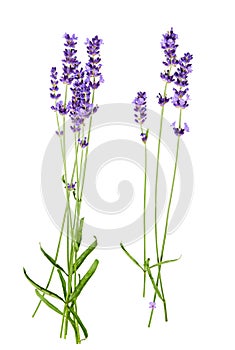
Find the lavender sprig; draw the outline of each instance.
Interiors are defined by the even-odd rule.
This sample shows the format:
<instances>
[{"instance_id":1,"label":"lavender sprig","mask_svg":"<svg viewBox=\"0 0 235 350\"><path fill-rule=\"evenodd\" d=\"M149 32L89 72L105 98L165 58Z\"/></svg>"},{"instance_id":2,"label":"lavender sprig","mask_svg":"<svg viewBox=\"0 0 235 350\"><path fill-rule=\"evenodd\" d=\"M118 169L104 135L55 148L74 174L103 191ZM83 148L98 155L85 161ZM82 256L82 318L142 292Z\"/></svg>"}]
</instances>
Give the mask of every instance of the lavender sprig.
<instances>
[{"instance_id":1,"label":"lavender sprig","mask_svg":"<svg viewBox=\"0 0 235 350\"><path fill-rule=\"evenodd\" d=\"M137 95L133 101L135 114L134 113L135 121L135 122L141 125L144 123L147 117L146 100L146 92L138 92Z\"/></svg>"},{"instance_id":2,"label":"lavender sprig","mask_svg":"<svg viewBox=\"0 0 235 350\"><path fill-rule=\"evenodd\" d=\"M182 57L178 60L175 54L175 48L171 53L173 57L169 58L166 63L170 65L174 64L177 68L175 72L172 80L178 89L173 88L174 94L171 100L174 106L180 109L178 127L174 121L171 125L175 134L177 137L177 141L175 161L173 174L170 195L168 203L166 219L163 238L160 256L157 244L157 252L158 272L156 280L153 302L155 302L157 294L158 286L160 283L160 289L163 300L165 318L166 322L168 320L167 313L166 302L163 289L161 274L161 270L168 229L168 224L172 200L175 182L179 151L180 138L185 132L189 132L189 128L186 122L183 129L181 125L182 115L182 111L188 107L188 102L190 98L188 92L188 74L192 72L192 68L191 61L193 57L191 54L187 53ZM170 40L170 45L172 44L174 46L173 42L175 37L172 33L166 37L164 37L166 42L165 47L166 49ZM152 308L148 325L150 327L154 310ZM155 228L156 226L157 219L155 216ZM156 237L156 243L157 241L157 235ZM159 99L160 101L161 95Z\"/></svg>"},{"instance_id":3,"label":"lavender sprig","mask_svg":"<svg viewBox=\"0 0 235 350\"><path fill-rule=\"evenodd\" d=\"M65 41L64 46L66 47L64 51L64 59L62 60L63 64L63 73L61 77L60 81L65 84L70 85L72 82L79 66L81 62L78 61L76 55L77 51L75 48L77 44L77 40L78 38L74 34L70 36L69 34L65 33L64 35Z\"/></svg>"},{"instance_id":4,"label":"lavender sprig","mask_svg":"<svg viewBox=\"0 0 235 350\"><path fill-rule=\"evenodd\" d=\"M144 143L144 187L143 210L143 228L144 250L144 261L143 265L145 268L146 257L147 259L147 254L146 249L147 251L146 232L146 203L147 169L147 142L149 129L144 132L143 127L143 125L147 118L147 97L146 92L141 92L140 90L135 98L132 103L134 104L134 117L135 122L139 124L140 126L141 134L140 134L142 142ZM143 295L143 297L145 297L146 289L146 271L144 267Z\"/></svg>"},{"instance_id":5,"label":"lavender sprig","mask_svg":"<svg viewBox=\"0 0 235 350\"><path fill-rule=\"evenodd\" d=\"M65 39L62 63L62 74L59 80L56 67L52 67L50 75L51 79L50 96L54 102L51 108L55 113L58 128L55 132L59 139L63 164L64 175L62 177L62 181L65 185L66 199L66 205L56 252L55 257L50 257L42 248L41 250L44 255L53 265L48 281L45 288L41 287L36 283L30 279L25 270L24 271L26 277L37 289L36 293L40 300L34 313L33 318L35 316L42 302L55 311L61 314L57 307L47 300L47 296L54 296L59 301L63 303L63 309L60 336L66 339L70 323L75 332L75 338L77 344L81 342L80 331L82 331L85 339L89 335L77 313L77 303L78 291L82 283L86 283L95 272L98 265L98 260L95 260L89 269L84 275L82 279L77 279L77 271L79 267L85 259L97 246L97 239L79 256L78 255L82 238L83 220L80 216L83 188L85 177L91 122L89 124L89 128L88 137L84 137L84 125L87 119L92 117L92 114L96 112L98 108L94 103L94 92L103 80L100 70L101 69L99 47L103 41L96 36L88 42L88 46L89 62L84 67L80 67L81 62L77 58L77 36L65 33L64 38ZM75 160L70 181L68 180L65 137L66 137L65 123L66 116L70 117L72 131L79 135L74 135ZM67 268L63 268L57 264L63 235L65 226L67 229ZM63 297L48 290L56 267L62 287ZM59 82L65 84L65 88L64 101L60 100L61 96L59 89ZM74 217L71 216L71 199L75 199ZM86 148L86 155L85 162L83 162L83 149ZM62 129L60 126L60 117L62 117ZM82 148L80 159L78 149ZM82 138L79 137L82 128Z\"/></svg>"},{"instance_id":6,"label":"lavender sprig","mask_svg":"<svg viewBox=\"0 0 235 350\"><path fill-rule=\"evenodd\" d=\"M158 263L160 261L159 250L158 213L158 195L159 173L160 158L162 137L163 121L165 106L171 99L171 97L168 97L167 94L168 85L174 82L174 74L172 74L172 70L178 62L176 52L178 47L177 40L179 35L174 32L172 27L169 31L162 35L161 47L163 51L165 58L163 62L164 66L167 67L164 71L160 73L160 77L165 83L163 94L160 93L157 95L158 103L161 107L161 116L160 121L158 142L156 160L155 190L154 197L154 229L155 241L156 257ZM160 291L163 298L164 310L165 316L165 320L167 320L167 312L162 283L161 275L159 275L158 282L160 281ZM150 327L153 314L153 309L152 309L148 325ZM155 290L154 297L154 301L155 303L157 294Z\"/></svg>"},{"instance_id":7,"label":"lavender sprig","mask_svg":"<svg viewBox=\"0 0 235 350\"><path fill-rule=\"evenodd\" d=\"M91 39L91 40L87 38L85 44L87 48L87 51L89 59L88 63L86 65L86 74L87 72L86 82L88 82L90 87L94 90L98 88L104 81L103 77L100 71L102 66L101 61L100 52L100 48L103 43L103 40L98 38L97 34L96 36Z\"/></svg>"}]
</instances>

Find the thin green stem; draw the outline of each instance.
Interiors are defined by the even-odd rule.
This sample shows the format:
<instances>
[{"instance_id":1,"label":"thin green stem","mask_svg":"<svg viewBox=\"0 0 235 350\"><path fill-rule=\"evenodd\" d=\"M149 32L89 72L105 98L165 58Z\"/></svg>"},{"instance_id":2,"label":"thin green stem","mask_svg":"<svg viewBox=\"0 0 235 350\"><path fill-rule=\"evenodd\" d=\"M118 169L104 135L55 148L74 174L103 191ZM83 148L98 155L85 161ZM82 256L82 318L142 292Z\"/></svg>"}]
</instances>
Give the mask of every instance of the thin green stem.
<instances>
[{"instance_id":1,"label":"thin green stem","mask_svg":"<svg viewBox=\"0 0 235 350\"><path fill-rule=\"evenodd\" d=\"M80 182L79 178L78 165L78 152L79 148L78 143L75 136L75 160L76 168L75 166L76 175L76 179L77 183L76 192L75 212L75 218L74 222L75 232L77 232L77 228L79 223L80 217L80 204L78 207L77 202L77 201L79 197L79 188ZM74 318L74 322L76 326L77 330L77 332L76 339L77 343L80 343L80 337L79 326L77 321L75 317ZM77 283L76 277L76 273L74 273L74 290L75 290ZM77 249L75 249L74 257L74 261L73 262L75 263L77 259ZM77 315L78 310L77 309L77 300L74 305L74 310ZM80 164L80 168L82 165L83 164ZM77 238L78 237L75 237L75 241Z\"/></svg>"},{"instance_id":2,"label":"thin green stem","mask_svg":"<svg viewBox=\"0 0 235 350\"><path fill-rule=\"evenodd\" d=\"M80 197L80 201L82 200L84 187L85 178L87 163L88 154L89 148L90 137L92 125L93 112L90 117L89 123L88 134L87 138L88 146L86 148L84 164L83 176L81 182ZM94 104L95 90L92 91L92 96L91 103Z\"/></svg>"},{"instance_id":3,"label":"thin green stem","mask_svg":"<svg viewBox=\"0 0 235 350\"><path fill-rule=\"evenodd\" d=\"M65 222L67 211L67 205L66 207L63 218L62 222L62 226L61 227L59 239L56 251L55 258L54 257L55 262L57 261L59 253L62 238ZM50 284L54 273L55 268L53 265L53 267L50 274L48 281L45 288L46 289L48 288ZM35 316L41 304L42 300L40 300L32 316L33 317ZM44 293L43 296L45 295Z\"/></svg>"},{"instance_id":4,"label":"thin green stem","mask_svg":"<svg viewBox=\"0 0 235 350\"><path fill-rule=\"evenodd\" d=\"M145 267L146 257L146 248L147 250L146 243L146 194L147 176L147 147L145 142L145 166L144 183L144 219L143 223L144 233L144 265ZM144 280L143 293L143 297L145 297L146 287L146 269L144 272Z\"/></svg>"},{"instance_id":5,"label":"thin green stem","mask_svg":"<svg viewBox=\"0 0 235 350\"><path fill-rule=\"evenodd\" d=\"M146 253L147 248L146 235L146 199L147 181L147 146L146 142L144 142L144 191L143 210L143 231L144 237L143 235L144 241L144 274L143 293L143 297L145 297L146 289L146 271L145 267L147 255L146 257ZM143 132L143 129L141 124L141 132Z\"/></svg>"},{"instance_id":6,"label":"thin green stem","mask_svg":"<svg viewBox=\"0 0 235 350\"><path fill-rule=\"evenodd\" d=\"M159 174L160 154L161 148L162 132L163 124L164 110L164 106L163 104L161 111L160 124L158 142L157 154L156 165L155 189L155 198L154 219L154 223L155 241L156 253L157 261L159 264L159 257L158 236L158 190ZM166 81L164 88L163 97L166 97L167 93L167 90L168 84ZM154 309L151 310L150 318L148 326L150 327ZM161 289L162 295L164 295L162 283L161 284ZM164 300L164 310L166 310L166 307L165 298L163 298ZM154 294L154 303L156 299L156 291ZM171 72L172 66L170 66L169 70L169 74ZM166 311L165 312L165 317L166 315Z\"/></svg>"},{"instance_id":7,"label":"thin green stem","mask_svg":"<svg viewBox=\"0 0 235 350\"><path fill-rule=\"evenodd\" d=\"M169 218L172 200L175 182L177 168L178 162L179 148L180 140L180 136L178 136L177 139L176 153L175 160L174 170L173 175L171 188L169 201L167 211L167 213L165 227L163 241L160 260L162 263L164 251L166 240L167 233L168 227ZM180 109L179 124L179 128L181 127L182 109Z\"/></svg>"},{"instance_id":8,"label":"thin green stem","mask_svg":"<svg viewBox=\"0 0 235 350\"><path fill-rule=\"evenodd\" d=\"M169 218L172 200L174 188L178 162L179 148L180 140L180 136L178 136L177 139L176 152L174 168L172 181L170 195L168 203L166 219L164 233L162 247L161 252L160 259L159 263L163 261L164 251L166 242L166 238L168 229ZM161 275L161 266L162 265L158 266L158 273L156 283L157 287L160 280L160 284L162 284ZM164 308L165 318L166 322L168 318L167 316L166 305L165 297L164 299ZM148 327L150 327L154 310L153 308L151 311ZM179 122L179 128L181 125L182 109L180 109ZM156 293L155 291L153 300L155 303L156 299Z\"/></svg>"},{"instance_id":9,"label":"thin green stem","mask_svg":"<svg viewBox=\"0 0 235 350\"><path fill-rule=\"evenodd\" d=\"M159 262L159 257L158 238L158 188L159 174L160 154L161 147L162 131L163 124L164 110L164 104L161 109L160 126L159 130L158 145L157 151L156 168L155 187L155 202L154 219L155 239L156 250L157 262ZM166 97L168 83L166 81L164 89L163 97ZM171 66L170 69L171 71Z\"/></svg>"}]
</instances>

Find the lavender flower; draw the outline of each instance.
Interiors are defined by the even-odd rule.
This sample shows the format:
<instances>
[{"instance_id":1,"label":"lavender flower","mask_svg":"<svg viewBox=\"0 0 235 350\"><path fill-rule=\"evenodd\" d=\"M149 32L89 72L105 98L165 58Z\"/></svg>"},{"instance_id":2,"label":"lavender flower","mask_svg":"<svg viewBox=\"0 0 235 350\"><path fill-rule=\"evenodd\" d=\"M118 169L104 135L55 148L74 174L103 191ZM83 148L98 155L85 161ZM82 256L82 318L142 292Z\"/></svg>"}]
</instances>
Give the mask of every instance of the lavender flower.
<instances>
[{"instance_id":1,"label":"lavender flower","mask_svg":"<svg viewBox=\"0 0 235 350\"><path fill-rule=\"evenodd\" d=\"M156 302L149 302L149 308L154 309L156 308Z\"/></svg>"},{"instance_id":2,"label":"lavender flower","mask_svg":"<svg viewBox=\"0 0 235 350\"><path fill-rule=\"evenodd\" d=\"M188 107L188 101L190 98L189 94L187 93L189 89L187 88L184 90L177 90L174 88L173 87L174 94L172 100L173 105L176 107L184 109L187 107Z\"/></svg>"},{"instance_id":3,"label":"lavender flower","mask_svg":"<svg viewBox=\"0 0 235 350\"><path fill-rule=\"evenodd\" d=\"M179 65L186 71L188 72L186 73L191 73L192 71L192 64L190 64L190 61L194 58L192 57L194 56L189 53L185 53L183 57L179 60Z\"/></svg>"},{"instance_id":4,"label":"lavender flower","mask_svg":"<svg viewBox=\"0 0 235 350\"><path fill-rule=\"evenodd\" d=\"M58 136L62 136L64 134L63 131L63 130L59 131L55 131L55 132Z\"/></svg>"},{"instance_id":5,"label":"lavender flower","mask_svg":"<svg viewBox=\"0 0 235 350\"><path fill-rule=\"evenodd\" d=\"M68 85L70 85L72 82L74 78L74 74L76 74L78 66L79 66L81 62L78 62L76 55L77 51L75 48L77 43L77 37L73 33L71 37L69 34L65 33L63 37L67 40L66 41L64 45L66 48L64 51L64 57L66 57L62 60L63 64L63 73L61 78L60 81Z\"/></svg>"},{"instance_id":6,"label":"lavender flower","mask_svg":"<svg viewBox=\"0 0 235 350\"><path fill-rule=\"evenodd\" d=\"M56 103L56 105L51 107L51 109L57 112L61 115L67 115L71 107L71 103L70 102L66 105L61 101L60 101Z\"/></svg>"},{"instance_id":7,"label":"lavender flower","mask_svg":"<svg viewBox=\"0 0 235 350\"><path fill-rule=\"evenodd\" d=\"M172 99L172 102L175 107L178 107L183 109L187 107L188 107L188 101L190 97L188 93L189 88L185 88L186 87L188 86L188 74L192 72L192 64L189 62L192 60L193 56L189 53L185 53L183 57L179 59L177 71L174 74L175 80L174 84L180 88L178 90L174 88L173 87L174 95Z\"/></svg>"},{"instance_id":8,"label":"lavender flower","mask_svg":"<svg viewBox=\"0 0 235 350\"><path fill-rule=\"evenodd\" d=\"M103 45L103 40L98 38L97 34L95 37L90 40L87 37L85 44L87 47L87 52L89 57L89 61L86 65L86 71L87 75L86 82L88 82L90 87L93 89L97 89L104 80L101 73L100 72L101 67L102 67L100 55L100 47L102 43Z\"/></svg>"},{"instance_id":9,"label":"lavender flower","mask_svg":"<svg viewBox=\"0 0 235 350\"><path fill-rule=\"evenodd\" d=\"M137 95L138 96L134 99L133 104L135 105L134 112L135 110L136 114L134 114L135 118L135 122L139 123L141 125L144 123L147 117L146 98L147 100L146 92L138 92Z\"/></svg>"},{"instance_id":10,"label":"lavender flower","mask_svg":"<svg viewBox=\"0 0 235 350\"><path fill-rule=\"evenodd\" d=\"M143 131L140 135L143 143L146 143L148 138L147 131L145 134Z\"/></svg>"},{"instance_id":11,"label":"lavender flower","mask_svg":"<svg viewBox=\"0 0 235 350\"><path fill-rule=\"evenodd\" d=\"M185 132L189 132L189 127L186 122L185 124L184 122L184 128L178 128L175 126L176 122L174 122L170 125L173 127L173 130L176 136L179 136L184 135Z\"/></svg>"},{"instance_id":12,"label":"lavender flower","mask_svg":"<svg viewBox=\"0 0 235 350\"><path fill-rule=\"evenodd\" d=\"M51 76L51 81L52 87L50 88L51 94L50 92L50 97L53 99L58 100L58 99L61 95L61 94L57 92L59 91L58 84L58 77L57 79L58 72L56 71L56 67L52 67L51 69L51 73L50 78Z\"/></svg>"},{"instance_id":13,"label":"lavender flower","mask_svg":"<svg viewBox=\"0 0 235 350\"><path fill-rule=\"evenodd\" d=\"M72 184L68 183L66 187L67 187L68 191L72 191L75 190L76 186L76 182L74 183L70 183Z\"/></svg>"},{"instance_id":14,"label":"lavender flower","mask_svg":"<svg viewBox=\"0 0 235 350\"><path fill-rule=\"evenodd\" d=\"M189 130L190 132L189 127L187 123L184 123L184 130L185 132L189 132Z\"/></svg>"},{"instance_id":15,"label":"lavender flower","mask_svg":"<svg viewBox=\"0 0 235 350\"><path fill-rule=\"evenodd\" d=\"M164 49L164 53L166 58L166 61L163 62L164 65L169 66L175 65L179 62L178 61L176 57L176 50L178 46L176 43L176 39L178 39L178 35L173 32L173 28L170 28L172 29L165 34L163 34L163 38L161 42L161 48Z\"/></svg>"},{"instance_id":16,"label":"lavender flower","mask_svg":"<svg viewBox=\"0 0 235 350\"><path fill-rule=\"evenodd\" d=\"M89 84L84 80L84 73L82 69L74 78L73 88L71 88L73 94L72 97L70 112L70 116L72 124L71 128L74 133L80 131L82 125L84 124L85 118L89 118L91 114L95 113L98 109L98 106L94 106L90 101L91 97L91 88Z\"/></svg>"},{"instance_id":17,"label":"lavender flower","mask_svg":"<svg viewBox=\"0 0 235 350\"><path fill-rule=\"evenodd\" d=\"M86 148L88 146L87 137L83 137L85 138L83 140L79 138L78 141L78 142L82 148Z\"/></svg>"},{"instance_id":18,"label":"lavender flower","mask_svg":"<svg viewBox=\"0 0 235 350\"><path fill-rule=\"evenodd\" d=\"M160 106L164 106L167 102L170 102L168 101L172 98L167 98L167 96L163 97L160 93L156 96L158 99L158 103Z\"/></svg>"},{"instance_id":19,"label":"lavender flower","mask_svg":"<svg viewBox=\"0 0 235 350\"><path fill-rule=\"evenodd\" d=\"M94 106L91 100L91 89L97 89L102 81L103 83L103 78L100 72L101 67L100 60L101 62L100 53L100 45L104 42L96 36L90 40L88 38L85 43L87 47L87 52L89 56L89 61L86 65L85 70L82 68L74 73L73 86L71 89L73 95L72 98L70 112L70 116L72 123L71 130L74 132L79 132L86 118L88 118L98 110L98 106Z\"/></svg>"},{"instance_id":20,"label":"lavender flower","mask_svg":"<svg viewBox=\"0 0 235 350\"><path fill-rule=\"evenodd\" d=\"M170 75L170 71L169 70L165 70L163 74L161 71L160 76L161 78L168 83L170 83L174 81L174 75Z\"/></svg>"},{"instance_id":21,"label":"lavender flower","mask_svg":"<svg viewBox=\"0 0 235 350\"><path fill-rule=\"evenodd\" d=\"M189 62L191 61L193 57L191 54L187 53L186 52L182 58L181 57L178 63L179 63L177 70L174 75L176 79L175 80L175 85L182 87L184 87L188 86L188 74L192 72L192 64Z\"/></svg>"}]
</instances>

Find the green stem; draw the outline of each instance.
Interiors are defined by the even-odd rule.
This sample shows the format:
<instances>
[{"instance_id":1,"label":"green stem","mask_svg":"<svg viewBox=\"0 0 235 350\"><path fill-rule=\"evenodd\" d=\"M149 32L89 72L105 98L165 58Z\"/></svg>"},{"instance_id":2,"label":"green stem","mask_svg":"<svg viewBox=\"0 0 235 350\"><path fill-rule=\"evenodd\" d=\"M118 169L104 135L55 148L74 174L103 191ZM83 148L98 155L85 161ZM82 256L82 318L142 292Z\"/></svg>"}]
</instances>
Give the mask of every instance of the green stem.
<instances>
[{"instance_id":1,"label":"green stem","mask_svg":"<svg viewBox=\"0 0 235 350\"><path fill-rule=\"evenodd\" d=\"M176 153L175 160L173 175L169 200L168 203L166 219L165 227L164 232L162 247L161 252L160 259L159 263L163 261L164 251L166 242L166 238L168 229L169 218L172 200L175 182L177 168L178 162L179 148L180 140L180 136L178 136L177 139ZM162 284L161 275L161 266L162 265L158 266L158 274L156 282L157 287L160 280L160 284ZM166 322L168 318L167 316L166 307L166 302L164 297L164 308L165 318ZM153 308L151 311L148 327L150 327L154 310ZM179 129L181 126L182 108L181 110L180 108L179 123ZM155 303L156 299L156 293L155 291L153 300Z\"/></svg>"},{"instance_id":2,"label":"green stem","mask_svg":"<svg viewBox=\"0 0 235 350\"><path fill-rule=\"evenodd\" d=\"M161 109L160 126L159 131L158 144L157 153L156 168L155 187L155 205L154 216L154 220L155 226L154 224L155 234L155 240L156 250L157 262L159 262L159 257L158 238L158 205L157 207L158 201L158 182L159 174L160 154L161 147L162 131L163 124L164 108L164 104ZM168 83L166 81L164 89L163 97L166 97ZM171 71L171 66L170 69Z\"/></svg>"},{"instance_id":3,"label":"green stem","mask_svg":"<svg viewBox=\"0 0 235 350\"><path fill-rule=\"evenodd\" d=\"M79 188L80 182L79 178L78 165L78 150L79 148L78 143L75 136L75 152L76 176L77 185L76 192L76 197L77 201L79 197ZM80 216L80 205L78 206L76 200L75 205L75 216L76 220L74 220L74 227L76 227L75 232L77 232L77 228L79 224ZM77 321L75 317L74 318L74 322L76 326L77 330L76 342L79 343L80 343L80 337L79 326ZM76 273L74 273L74 291L75 289L77 284L76 277ZM74 310L77 315L78 310L77 309L77 300L74 305ZM77 250L75 249L74 259L74 263L76 262L77 258ZM82 165L83 164L80 164L80 168Z\"/></svg>"},{"instance_id":4,"label":"green stem","mask_svg":"<svg viewBox=\"0 0 235 350\"><path fill-rule=\"evenodd\" d=\"M167 211L166 221L164 233L163 242L161 252L160 262L161 261L162 263L164 251L166 240L167 233L168 227L169 217L171 206L174 188L176 175L177 168L178 162L179 148L180 140L180 136L178 136L177 139L176 153L174 169L173 175L171 188L169 201ZM179 124L179 128L181 128L182 109L180 109Z\"/></svg>"},{"instance_id":5,"label":"green stem","mask_svg":"<svg viewBox=\"0 0 235 350\"><path fill-rule=\"evenodd\" d=\"M160 126L159 130L158 145L157 152L156 167L155 188L155 201L154 218L154 222L155 240L156 254L158 264L159 262L159 257L158 236L158 188L159 174L160 154L161 147L162 131L163 126L164 108L164 104L161 109ZM166 97L167 93L167 90L168 84L166 81L164 88L163 97ZM150 327L154 309L151 310L150 318L148 326ZM161 284L161 289L162 295L164 295L162 283ZM154 303L156 299L156 293L155 291L154 298ZM169 70L169 74L171 72L172 66L170 66ZM166 310L166 306L165 301L164 302L164 310ZM166 311L165 312L165 317L166 315Z\"/></svg>"},{"instance_id":6,"label":"green stem","mask_svg":"<svg viewBox=\"0 0 235 350\"><path fill-rule=\"evenodd\" d=\"M146 242L146 196L147 178L147 146L145 141L144 150L144 203L143 222L144 240L144 274L143 293L143 297L145 297L146 289L146 271L145 267L146 261L146 251L147 247ZM142 130L142 127L141 128Z\"/></svg>"},{"instance_id":7,"label":"green stem","mask_svg":"<svg viewBox=\"0 0 235 350\"><path fill-rule=\"evenodd\" d=\"M61 242L62 238L64 229L65 222L67 211L67 204L66 202L66 206L64 214L61 228L60 233L59 240L57 246L56 253L54 259L56 263L58 258ZM50 284L54 273L55 267L53 267L50 274L48 281L46 285L46 289L48 288ZM42 301L40 300L32 316L33 317L35 316L40 306ZM74 165L74 170L71 179L70 183L73 183L75 168L75 162ZM60 132L60 129L59 130Z\"/></svg>"},{"instance_id":8,"label":"green stem","mask_svg":"<svg viewBox=\"0 0 235 350\"><path fill-rule=\"evenodd\" d=\"M90 137L92 124L93 112L90 117L89 123L88 134L87 138L88 146L86 148L84 164L84 168L83 175L81 183L80 198L80 202L82 199L84 187L85 177L86 172L87 162L89 147ZM91 103L94 104L95 90L92 91L92 96Z\"/></svg>"},{"instance_id":9,"label":"green stem","mask_svg":"<svg viewBox=\"0 0 235 350\"><path fill-rule=\"evenodd\" d=\"M64 214L61 228L60 233L59 239L56 251L55 257L54 259L56 263L58 258L61 242L63 233L65 222L67 210L67 205ZM53 265L53 267L50 274L48 281L45 288L46 289L48 288L50 284L54 273L55 268ZM35 316L41 304L42 300L40 300L32 316L33 317ZM45 295L44 293L43 296Z\"/></svg>"}]
</instances>

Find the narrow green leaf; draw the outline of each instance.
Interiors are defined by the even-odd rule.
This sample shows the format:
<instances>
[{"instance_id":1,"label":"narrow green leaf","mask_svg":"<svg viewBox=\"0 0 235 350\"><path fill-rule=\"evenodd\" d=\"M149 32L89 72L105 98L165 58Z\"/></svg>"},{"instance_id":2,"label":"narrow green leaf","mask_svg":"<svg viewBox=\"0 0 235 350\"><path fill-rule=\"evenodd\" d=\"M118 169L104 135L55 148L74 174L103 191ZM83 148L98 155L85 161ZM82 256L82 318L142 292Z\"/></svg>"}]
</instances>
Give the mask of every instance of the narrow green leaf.
<instances>
[{"instance_id":1,"label":"narrow green leaf","mask_svg":"<svg viewBox=\"0 0 235 350\"><path fill-rule=\"evenodd\" d=\"M158 263L151 266L150 265L150 269L154 267L161 266L161 265L177 261L182 257L180 255L180 257L175 259L163 261Z\"/></svg>"},{"instance_id":2,"label":"narrow green leaf","mask_svg":"<svg viewBox=\"0 0 235 350\"><path fill-rule=\"evenodd\" d=\"M164 300L156 284L155 283L154 279L151 272L149 265L149 258L146 263L146 265L147 271L151 281L154 288L154 289L161 300L164 301Z\"/></svg>"},{"instance_id":3,"label":"narrow green leaf","mask_svg":"<svg viewBox=\"0 0 235 350\"><path fill-rule=\"evenodd\" d=\"M58 272L62 287L63 291L64 298L66 299L67 292L66 291L66 282L61 271L59 270L61 269L57 269L57 273Z\"/></svg>"},{"instance_id":4,"label":"narrow green leaf","mask_svg":"<svg viewBox=\"0 0 235 350\"><path fill-rule=\"evenodd\" d=\"M64 302L64 301L61 297L54 293L42 287L33 281L27 274L25 269L23 267L23 269L25 276L32 285L37 289L46 294L50 296L58 299Z\"/></svg>"},{"instance_id":5,"label":"narrow green leaf","mask_svg":"<svg viewBox=\"0 0 235 350\"><path fill-rule=\"evenodd\" d=\"M44 296L40 294L38 290L36 288L35 292L37 295L41 300L42 301L50 308L56 312L61 315L63 315L63 312L61 311L55 306L47 300Z\"/></svg>"},{"instance_id":6,"label":"narrow green leaf","mask_svg":"<svg viewBox=\"0 0 235 350\"><path fill-rule=\"evenodd\" d=\"M90 253L96 248L97 244L97 240L95 237L95 241L81 254L73 265L73 272L74 274L81 265Z\"/></svg>"},{"instance_id":7,"label":"narrow green leaf","mask_svg":"<svg viewBox=\"0 0 235 350\"><path fill-rule=\"evenodd\" d=\"M78 247L79 250L79 248L81 243L82 237L83 228L84 222L84 218L81 218L80 221L79 227L76 228L76 233L75 237L76 237L75 239L77 243ZM80 209L81 201L77 201L77 210L79 213Z\"/></svg>"},{"instance_id":8,"label":"narrow green leaf","mask_svg":"<svg viewBox=\"0 0 235 350\"><path fill-rule=\"evenodd\" d=\"M122 249L131 260L144 272L144 269L143 268L137 261L125 248L121 242L120 245Z\"/></svg>"},{"instance_id":9,"label":"narrow green leaf","mask_svg":"<svg viewBox=\"0 0 235 350\"><path fill-rule=\"evenodd\" d=\"M73 315L77 321L81 328L86 339L88 337L88 333L86 328L77 314L72 308L68 308L69 310Z\"/></svg>"},{"instance_id":10,"label":"narrow green leaf","mask_svg":"<svg viewBox=\"0 0 235 350\"><path fill-rule=\"evenodd\" d=\"M95 272L99 263L100 262L96 259L91 266L87 272L80 281L78 285L76 287L74 291L71 295L69 299L68 303L73 302L75 301L81 292L83 288L84 288L86 284Z\"/></svg>"},{"instance_id":11,"label":"narrow green leaf","mask_svg":"<svg viewBox=\"0 0 235 350\"><path fill-rule=\"evenodd\" d=\"M44 249L42 247L40 243L40 249L44 256L50 261L52 265L56 267L58 269L59 269L68 276L68 275L62 267L56 263L56 262L50 255L46 253Z\"/></svg>"}]
</instances>

